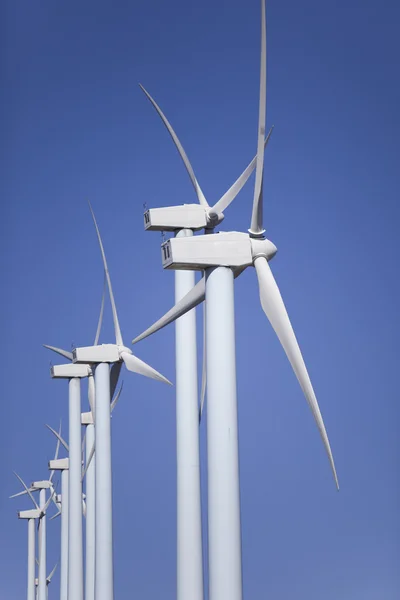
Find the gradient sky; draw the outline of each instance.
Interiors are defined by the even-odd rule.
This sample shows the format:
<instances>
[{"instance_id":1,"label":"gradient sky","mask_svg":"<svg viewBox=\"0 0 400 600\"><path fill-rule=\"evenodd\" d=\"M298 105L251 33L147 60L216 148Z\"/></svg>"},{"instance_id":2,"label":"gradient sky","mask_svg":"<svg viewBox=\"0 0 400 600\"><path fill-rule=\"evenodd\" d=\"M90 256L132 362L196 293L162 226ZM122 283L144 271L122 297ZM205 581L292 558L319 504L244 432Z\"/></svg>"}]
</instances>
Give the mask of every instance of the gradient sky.
<instances>
[{"instance_id":1,"label":"gradient sky","mask_svg":"<svg viewBox=\"0 0 400 600\"><path fill-rule=\"evenodd\" d=\"M255 272L249 268L235 283L244 593L245 599L306 600L394 600L400 597L399 438L398 352L399 164L399 4L393 1L269 1L268 6L268 123L276 126L266 155L264 209L267 233L279 249L272 266L305 357L326 424L342 488L337 494L319 435L291 368L260 306ZM196 201L192 187L170 138L137 84L142 82L163 108L182 141L209 202L219 199L256 152L257 134L260 27L259 0L145 1L35 2L8 0L1 7L1 199L2 344L1 348L3 417L1 427L0 597L24 598L26 582L26 524L17 520L16 510L30 507L29 499L9 500L8 496L20 489L12 468L28 481L45 478L55 443L44 423L57 427L60 417L67 437L67 382L50 380L49 361L60 362L40 345L46 343L66 348L93 343L104 279L100 255L86 200L92 200L106 249L125 344L173 305L173 273L161 270L160 234L143 231L143 202L152 207ZM112 421L113 455L115 590L117 599L172 600L176 597L175 436L174 390L122 370L124 390ZM135 347L138 355L174 381L174 329L170 327ZM221 229L246 231L250 224L253 178L227 212ZM59 520L49 523L48 572L59 557ZM203 505L206 511L205 428L201 426ZM111 315L108 303L101 341L113 342ZM50 598L58 598L58 572L51 585Z\"/></svg>"}]
</instances>

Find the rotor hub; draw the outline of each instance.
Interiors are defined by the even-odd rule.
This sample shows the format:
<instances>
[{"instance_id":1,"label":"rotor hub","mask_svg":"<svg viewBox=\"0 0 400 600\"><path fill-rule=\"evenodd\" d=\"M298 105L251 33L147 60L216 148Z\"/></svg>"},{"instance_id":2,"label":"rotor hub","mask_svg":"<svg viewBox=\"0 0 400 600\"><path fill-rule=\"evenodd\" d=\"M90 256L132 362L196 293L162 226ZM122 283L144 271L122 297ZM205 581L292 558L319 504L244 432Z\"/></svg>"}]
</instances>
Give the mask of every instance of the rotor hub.
<instances>
[{"instance_id":1,"label":"rotor hub","mask_svg":"<svg viewBox=\"0 0 400 600\"><path fill-rule=\"evenodd\" d=\"M268 262L274 257L277 252L277 248L271 241L266 238L258 239L250 237L251 243L253 261L259 257L264 257Z\"/></svg>"},{"instance_id":2,"label":"rotor hub","mask_svg":"<svg viewBox=\"0 0 400 600\"><path fill-rule=\"evenodd\" d=\"M211 210L213 209L206 211L207 227L208 228L214 228L221 223L224 219L224 214L222 213L216 213Z\"/></svg>"}]
</instances>

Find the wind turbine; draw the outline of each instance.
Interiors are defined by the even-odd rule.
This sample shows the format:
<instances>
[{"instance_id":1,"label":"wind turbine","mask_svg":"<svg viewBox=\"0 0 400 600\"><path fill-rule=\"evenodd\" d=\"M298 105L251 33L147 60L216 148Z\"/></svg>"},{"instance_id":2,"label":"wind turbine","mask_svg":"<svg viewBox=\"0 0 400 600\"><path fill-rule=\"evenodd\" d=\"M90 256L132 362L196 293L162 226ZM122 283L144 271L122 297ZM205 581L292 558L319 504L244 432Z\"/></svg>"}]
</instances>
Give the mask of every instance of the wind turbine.
<instances>
[{"instance_id":1,"label":"wind turbine","mask_svg":"<svg viewBox=\"0 0 400 600\"><path fill-rule=\"evenodd\" d=\"M194 309L176 322L176 434L177 478L177 600L201 600L203 596L202 546L199 435L199 413L197 383L197 362L196 317ZM224 219L223 212L238 194L255 168L256 156L231 187L214 205L210 207L195 175L193 168L181 143L171 125L159 106L143 86L140 86L160 117L169 133L181 157L193 186L199 203L146 210L144 217L145 229L152 231L173 231L177 238L193 236L195 230L205 229L207 233L212 232L215 226ZM195 287L195 272L190 270L175 271L175 302L177 303ZM205 386L205 374L203 365L200 406L200 419L204 402ZM265 141L266 146L272 132L272 128Z\"/></svg>"},{"instance_id":2,"label":"wind turbine","mask_svg":"<svg viewBox=\"0 0 400 600\"><path fill-rule=\"evenodd\" d=\"M27 600L35 600L36 596L35 561L35 539L36 535L35 520L43 517L48 506L41 510L38 506L32 495L30 489L28 493L34 503L35 509L26 510L22 511L18 511L18 518L28 520L28 556L27 579ZM28 489L21 478L16 474L17 477L28 491Z\"/></svg>"},{"instance_id":3,"label":"wind turbine","mask_svg":"<svg viewBox=\"0 0 400 600\"><path fill-rule=\"evenodd\" d=\"M46 579L46 593L48 599L48 587L51 582L53 576L57 568L58 564L57 562L53 569L49 574ZM35 582L36 592L37 594L39 580L36 577ZM39 564L38 560L37 562L36 560L37 564Z\"/></svg>"},{"instance_id":4,"label":"wind turbine","mask_svg":"<svg viewBox=\"0 0 400 600\"><path fill-rule=\"evenodd\" d=\"M148 329L148 335L184 313L203 299L205 290L206 310L206 362L208 390L207 433L208 461L208 519L209 541L209 600L225 599L242 600L241 539L238 452L235 341L234 320L234 277L250 266L255 266L259 287L261 304L287 355L315 419L327 452L337 487L338 482L333 458L328 438L313 388L298 344L279 290L268 263L275 255L277 250L274 244L264 237L262 209L264 141L266 118L266 43L265 0L261 0L262 19L261 36L260 96L256 176L250 228L247 233L234 232L184 238L172 238L162 245L163 267L169 269L184 269L205 270L205 282L192 291L154 327Z\"/></svg>"},{"instance_id":5,"label":"wind turbine","mask_svg":"<svg viewBox=\"0 0 400 600\"><path fill-rule=\"evenodd\" d=\"M35 600L35 537L36 531L35 524L35 520L40 518L41 514L40 509L30 509L32 510L18 511L18 519L28 519L28 550L27 573L27 600Z\"/></svg>"},{"instance_id":6,"label":"wind turbine","mask_svg":"<svg viewBox=\"0 0 400 600\"><path fill-rule=\"evenodd\" d=\"M68 379L69 386L69 470L68 509L69 513L68 524L68 595L75 600L83 600L83 549L82 496L82 468L81 439L81 378L88 378L89 394L94 395L94 385L92 369L89 364L70 364L56 365L51 368L51 374L52 378Z\"/></svg>"},{"instance_id":7,"label":"wind turbine","mask_svg":"<svg viewBox=\"0 0 400 600\"><path fill-rule=\"evenodd\" d=\"M91 366L87 364L79 365L69 364L51 366L51 378L69 379L69 446L68 471L64 476L64 483L69 491L63 492L64 498L68 492L68 509L69 513L68 522L68 569L65 568L65 556L62 570L63 574L68 573L68 592L75 600L83 600L83 535L82 512L82 451L81 430L82 418L81 407L80 378L88 378L88 392L90 405L94 406L94 381ZM53 350L59 353L64 352L67 358L72 359L72 354L57 349ZM89 496L94 496L94 489L89 489ZM87 560L94 559L89 552ZM93 543L88 546L93 547Z\"/></svg>"},{"instance_id":8,"label":"wind turbine","mask_svg":"<svg viewBox=\"0 0 400 600\"><path fill-rule=\"evenodd\" d=\"M27 600L34 600L36 595L35 586L35 519L38 519L39 537L39 549L38 600L46 600L46 512L54 494L54 489L52 485L52 479L55 473L52 472L48 481L43 481L33 482L29 489L18 473L14 473L23 486L25 490L9 497L12 498L27 494L30 498L35 507L33 510L19 511L17 516L21 519L28 519L28 567ZM40 504L38 505L33 495L34 491L40 491ZM46 501L46 489L51 489L51 496ZM55 458L57 458L59 445L57 445L56 454Z\"/></svg>"},{"instance_id":9,"label":"wind turbine","mask_svg":"<svg viewBox=\"0 0 400 600\"><path fill-rule=\"evenodd\" d=\"M69 458L56 459L49 462L49 469L61 471L61 494L56 496L55 504L57 505L58 511L51 519L51 520L61 515L61 556L60 561L61 565L60 584L60 600L68 600L68 556L69 552L68 533L68 509L69 467ZM90 570L91 564L91 560L88 561L89 555L93 554L93 563L94 561L94 549L92 550L94 543L94 536L92 537L91 533L86 524L86 568ZM90 503L87 501L88 496L82 493L82 511L87 524L91 511ZM58 438L68 453L69 447L66 441L50 426L46 425L51 432ZM88 413L82 413L82 424L86 424ZM91 499L94 504L94 490ZM88 587L90 592L90 586L86 585L85 594ZM86 583L88 576L88 572L86 572ZM88 504L89 510L87 508Z\"/></svg>"},{"instance_id":10,"label":"wind turbine","mask_svg":"<svg viewBox=\"0 0 400 600\"><path fill-rule=\"evenodd\" d=\"M68 600L68 516L69 474L69 457L49 461L49 468L54 471L61 470L61 494L56 496L55 503L60 512L50 518L53 519L61 514L60 571L60 600ZM69 452L69 446L61 436L61 432L58 433L48 425L47 426L57 438L59 442L63 445L66 451Z\"/></svg>"},{"instance_id":11,"label":"wind turbine","mask_svg":"<svg viewBox=\"0 0 400 600\"><path fill-rule=\"evenodd\" d=\"M85 600L94 600L95 554L95 444L94 421L92 411L81 413L81 424L86 427L81 453L85 444L86 463L82 474L81 481L86 480L86 487L85 502L83 500L83 514L85 518L86 529L85 542ZM69 477L69 458L50 461L49 468L62 471L61 484L61 495L57 496L59 512L51 518L53 519L61 514L61 565L60 588L60 600L68 600L68 499ZM46 425L63 446L69 454L69 447L66 441L50 426ZM119 399L122 389L122 385L111 403L111 414ZM94 397L92 403L94 408Z\"/></svg>"},{"instance_id":12,"label":"wind turbine","mask_svg":"<svg viewBox=\"0 0 400 600\"><path fill-rule=\"evenodd\" d=\"M94 381L92 375L92 370L90 370L88 381L88 397L90 408L90 412L81 413L81 425L86 428L84 438L86 441L86 465L84 473L86 476L86 512L85 559L86 563L85 568L85 600L94 600L94 579L95 557L95 533L94 529L95 517L95 473L94 450L94 412L95 396ZM98 344L102 324L104 309L106 278L104 282L102 298L98 323L94 340L94 345ZM66 358L72 362L72 352L48 345L43 346ZM66 594L67 586L67 582L64 580L63 593ZM61 569L64 574L68 574L68 570L65 566ZM68 474L66 473L64 477L67 485ZM63 439L61 442L69 452L69 447L66 447ZM58 437L56 432L50 427L48 428ZM65 557L65 564L68 565L67 557ZM83 474L80 480L83 481ZM64 547L68 548L68 544ZM65 503L67 506L67 499Z\"/></svg>"},{"instance_id":13,"label":"wind turbine","mask_svg":"<svg viewBox=\"0 0 400 600\"><path fill-rule=\"evenodd\" d=\"M95 431L96 453L95 473L96 499L95 552L95 594L96 600L113 600L112 509L111 441L110 418L110 388L118 378L123 362L128 370L166 383L170 383L164 376L132 354L131 350L124 346L105 254L100 234L92 208L89 204L97 234L104 266L113 315L115 338L115 344L105 344L73 349L73 356L74 364L78 366L82 363L97 364L95 375ZM111 384L109 363L113 365L111 372Z\"/></svg>"}]
</instances>

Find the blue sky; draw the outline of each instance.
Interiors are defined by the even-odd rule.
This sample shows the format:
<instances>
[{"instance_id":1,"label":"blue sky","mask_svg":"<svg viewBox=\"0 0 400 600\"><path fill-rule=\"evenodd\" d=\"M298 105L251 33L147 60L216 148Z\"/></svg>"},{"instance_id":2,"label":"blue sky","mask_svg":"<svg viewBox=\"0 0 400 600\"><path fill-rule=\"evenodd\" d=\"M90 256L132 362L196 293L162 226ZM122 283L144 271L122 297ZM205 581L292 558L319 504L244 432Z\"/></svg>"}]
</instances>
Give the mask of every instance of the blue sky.
<instances>
[{"instance_id":1,"label":"blue sky","mask_svg":"<svg viewBox=\"0 0 400 600\"><path fill-rule=\"evenodd\" d=\"M306 600L393 600L399 597L399 464L398 345L399 107L400 100L398 27L400 8L394 1L321 3L314 0L276 2L268 1L268 123L276 126L266 155L264 215L267 233L279 249L271 265L285 301L315 387L335 457L341 488L337 494L319 436L296 380L260 306L255 273L250 268L235 282L243 553L244 597ZM188 177L165 130L137 85L140 80L161 105L179 135L210 203L219 198L255 154L257 139L260 15L259 1L143 1L37 3L10 0L1 6L1 226L3 418L1 424L1 596L24 597L26 574L26 526L16 519L16 510L30 507L28 500L7 500L19 488L11 469L16 469L26 481L45 477L55 443L43 424L57 425L61 416L67 437L67 383L50 380L49 367L53 358L41 343L66 347L93 343L103 283L101 259L86 199L91 198L105 245L125 344L169 308L173 299L173 273L162 271L158 234L143 231L143 202L152 207L196 201ZM175 598L175 437L174 390L123 371L124 391L113 418L115 574L116 598ZM174 331L170 327L135 347L138 355L174 381ZM221 229L246 231L250 223L253 179L229 209ZM50 522L48 571L58 559L59 521ZM112 342L111 312L107 304L102 341ZM56 573L50 594L57 598L59 581ZM203 505L206 509L206 472L203 467ZM201 427L202 455L205 459L205 427Z\"/></svg>"}]
</instances>

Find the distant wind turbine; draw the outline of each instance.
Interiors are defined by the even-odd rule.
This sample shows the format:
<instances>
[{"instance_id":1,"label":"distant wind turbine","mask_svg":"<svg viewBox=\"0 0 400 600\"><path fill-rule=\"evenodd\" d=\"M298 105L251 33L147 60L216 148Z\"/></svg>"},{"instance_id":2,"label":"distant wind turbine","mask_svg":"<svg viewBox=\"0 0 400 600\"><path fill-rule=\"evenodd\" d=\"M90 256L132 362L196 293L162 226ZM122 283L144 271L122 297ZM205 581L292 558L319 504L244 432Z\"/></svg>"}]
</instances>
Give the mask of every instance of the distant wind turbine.
<instances>
[{"instance_id":1,"label":"distant wind turbine","mask_svg":"<svg viewBox=\"0 0 400 600\"><path fill-rule=\"evenodd\" d=\"M68 600L68 518L69 474L69 457L65 458L58 458L49 462L49 468L54 471L57 470L61 471L61 494L57 495L54 501L60 512L50 518L52 520L61 514L61 529L60 552L60 600ZM67 443L61 436L61 431L57 433L54 429L47 425L48 429L54 434L69 454L69 447Z\"/></svg>"},{"instance_id":2,"label":"distant wind turbine","mask_svg":"<svg viewBox=\"0 0 400 600\"><path fill-rule=\"evenodd\" d=\"M53 577L58 565L58 563L56 563L56 564L52 570L49 574L46 579L46 589L47 599L48 597L48 587ZM36 593L38 589L38 585L39 581L37 577L35 580ZM39 566L39 562L37 559L36 561Z\"/></svg>"},{"instance_id":3,"label":"distant wind turbine","mask_svg":"<svg viewBox=\"0 0 400 600\"><path fill-rule=\"evenodd\" d=\"M44 515L47 509L48 505L40 509L29 491L29 494L34 503L35 508L18 512L18 518L28 520L28 545L27 578L27 600L36 600L36 588L38 580L35 577L35 556L36 534L35 519L40 520ZM51 500L51 497L48 501L49 504ZM16 476L20 479L18 475Z\"/></svg>"},{"instance_id":4,"label":"distant wind turbine","mask_svg":"<svg viewBox=\"0 0 400 600\"><path fill-rule=\"evenodd\" d=\"M164 376L132 354L131 350L124 346L120 327L109 273L101 237L93 211L89 204L92 215L100 247L110 298L114 323L115 343L76 348L72 351L74 363L78 367L81 363L97 364L95 375L95 432L96 454L95 472L96 498L96 520L95 535L96 541L95 562L95 594L96 600L113 600L113 566L112 505L111 446L110 415L110 404L111 390L116 384L123 362L128 370L166 383L170 383ZM110 384L110 363L112 366Z\"/></svg>"},{"instance_id":5,"label":"distant wind turbine","mask_svg":"<svg viewBox=\"0 0 400 600\"><path fill-rule=\"evenodd\" d=\"M71 570L70 575L82 591L83 596L83 564L82 549L77 554L75 546L79 543L82 548L82 514L78 508L78 494L82 492L82 484L83 476L81 470L81 454L79 460L79 473L80 481L78 485L78 459L77 452L79 435L79 449L80 447L81 425L86 427L85 435L86 443L86 458L90 457L85 467L86 481L87 511L86 520L86 543L85 600L94 600L95 534L94 530L95 510L95 465L93 457L94 453L94 423L95 387L91 365L87 365L86 375L88 379L88 397L90 412L81 413L79 419L79 426L76 409L72 416L74 421L73 428L75 463L74 481L76 489L69 492L75 495L74 509L77 516L72 518L78 521L78 535L73 537L75 541L70 552L74 554L74 566ZM53 377L64 377L81 367L72 365L53 366L51 372ZM99 317L94 341L94 345L98 344L103 319L105 295L105 287L106 279L104 284ZM72 362L72 352L48 345L43 346L66 358ZM61 570L63 574L70 572L65 566L68 562L66 558ZM67 478L69 476L67 472L64 476L66 485L68 485ZM64 595L67 585L64 581ZM74 522L71 527L75 530ZM82 587L79 583L82 578ZM55 431L50 428L56 436Z\"/></svg>"},{"instance_id":6,"label":"distant wind turbine","mask_svg":"<svg viewBox=\"0 0 400 600\"><path fill-rule=\"evenodd\" d=\"M39 558L38 589L38 600L46 600L46 512L52 500L55 493L52 483L54 472L52 470L49 480L33 482L29 488L18 474L13 472L23 486L24 490L9 497L11 498L18 497L27 493L34 506L34 510L22 511L18 512L18 517L28 519L28 569L27 598L30 600L36 596L35 589L35 531L34 520L38 519ZM40 492L38 505L33 495L36 490ZM50 489L50 496L46 501L46 490ZM59 444L57 444L55 458L56 459L58 455Z\"/></svg>"}]
</instances>

